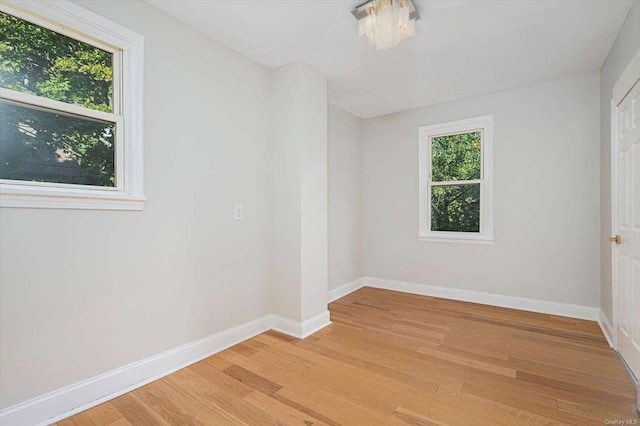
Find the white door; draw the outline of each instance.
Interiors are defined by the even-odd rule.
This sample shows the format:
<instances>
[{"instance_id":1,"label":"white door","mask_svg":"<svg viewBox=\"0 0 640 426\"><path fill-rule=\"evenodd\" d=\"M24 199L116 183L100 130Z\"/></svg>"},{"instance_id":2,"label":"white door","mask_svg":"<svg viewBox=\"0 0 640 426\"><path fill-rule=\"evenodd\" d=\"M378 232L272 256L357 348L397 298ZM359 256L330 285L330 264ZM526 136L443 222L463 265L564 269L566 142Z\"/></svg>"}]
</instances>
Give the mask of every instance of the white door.
<instances>
[{"instance_id":1,"label":"white door","mask_svg":"<svg viewBox=\"0 0 640 426\"><path fill-rule=\"evenodd\" d=\"M636 377L640 379L640 81L638 81L617 107L612 109L613 136L617 138L618 172L617 198L618 202L618 227L621 240L617 242L617 283L614 298L615 317L614 322L618 351Z\"/></svg>"}]
</instances>

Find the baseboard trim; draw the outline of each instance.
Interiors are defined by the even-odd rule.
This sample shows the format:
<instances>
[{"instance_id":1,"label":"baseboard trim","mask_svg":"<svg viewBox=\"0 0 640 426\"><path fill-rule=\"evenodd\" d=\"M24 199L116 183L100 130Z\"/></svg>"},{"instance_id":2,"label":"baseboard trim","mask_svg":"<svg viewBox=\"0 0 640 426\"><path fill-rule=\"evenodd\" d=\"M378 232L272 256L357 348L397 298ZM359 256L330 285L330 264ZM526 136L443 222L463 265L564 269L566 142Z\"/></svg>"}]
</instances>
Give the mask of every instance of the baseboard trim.
<instances>
[{"instance_id":1,"label":"baseboard trim","mask_svg":"<svg viewBox=\"0 0 640 426\"><path fill-rule=\"evenodd\" d=\"M272 315L272 329L279 332L298 338L300 338L301 334L301 323L287 318L275 315Z\"/></svg>"},{"instance_id":2,"label":"baseboard trim","mask_svg":"<svg viewBox=\"0 0 640 426\"><path fill-rule=\"evenodd\" d=\"M364 278L359 278L355 280L350 282L349 282L329 291L328 294L328 302L330 303L347 295L363 287L364 287Z\"/></svg>"},{"instance_id":3,"label":"baseboard trim","mask_svg":"<svg viewBox=\"0 0 640 426\"><path fill-rule=\"evenodd\" d=\"M301 322L296 321L276 315L272 315L272 329L301 339L308 337L310 335L331 324L329 311L327 310L305 321Z\"/></svg>"},{"instance_id":4,"label":"baseboard trim","mask_svg":"<svg viewBox=\"0 0 640 426\"><path fill-rule=\"evenodd\" d=\"M325 327L331 324L330 317L330 310L325 310L325 311L312 318L308 320L303 322L301 328L301 334L300 338L305 338L311 335Z\"/></svg>"},{"instance_id":5,"label":"baseboard trim","mask_svg":"<svg viewBox=\"0 0 640 426\"><path fill-rule=\"evenodd\" d=\"M0 411L0 426L21 426L48 425L117 397L190 365L271 329L299 338L307 337L331 323L328 310L304 322L298 322L273 315L268 315L136 362L124 366L77 383L51 392Z\"/></svg>"},{"instance_id":6,"label":"baseboard trim","mask_svg":"<svg viewBox=\"0 0 640 426\"><path fill-rule=\"evenodd\" d=\"M611 323L604 312L601 309L599 313L598 323L610 347L615 350L613 335L613 327Z\"/></svg>"},{"instance_id":7,"label":"baseboard trim","mask_svg":"<svg viewBox=\"0 0 640 426\"><path fill-rule=\"evenodd\" d=\"M470 302L548 314L595 321L599 320L600 308L562 303L488 293L429 285L369 277L364 277L365 286L416 294Z\"/></svg>"}]
</instances>

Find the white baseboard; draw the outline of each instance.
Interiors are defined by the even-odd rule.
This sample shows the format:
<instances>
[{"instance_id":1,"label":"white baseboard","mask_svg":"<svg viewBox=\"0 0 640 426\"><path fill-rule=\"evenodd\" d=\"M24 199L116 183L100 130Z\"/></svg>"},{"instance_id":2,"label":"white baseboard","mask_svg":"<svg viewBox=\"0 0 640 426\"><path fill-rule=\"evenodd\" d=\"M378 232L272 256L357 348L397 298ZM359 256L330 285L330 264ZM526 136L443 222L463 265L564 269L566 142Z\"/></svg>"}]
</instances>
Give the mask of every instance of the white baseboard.
<instances>
[{"instance_id":1,"label":"white baseboard","mask_svg":"<svg viewBox=\"0 0 640 426\"><path fill-rule=\"evenodd\" d=\"M341 298L363 287L364 287L364 278L360 278L353 281L347 283L329 291L328 294L328 301L329 303Z\"/></svg>"},{"instance_id":2,"label":"white baseboard","mask_svg":"<svg viewBox=\"0 0 640 426\"><path fill-rule=\"evenodd\" d=\"M272 315L272 329L289 335L295 337L302 339L310 335L331 324L330 317L330 312L327 310L303 322L294 321L277 315Z\"/></svg>"},{"instance_id":3,"label":"white baseboard","mask_svg":"<svg viewBox=\"0 0 640 426\"><path fill-rule=\"evenodd\" d=\"M95 406L133 390L221 351L271 329L275 329L298 338L306 337L331 323L328 310L302 323L273 315L268 315L139 361L46 394L28 401L0 410L0 426L29 426L50 424Z\"/></svg>"},{"instance_id":4,"label":"white baseboard","mask_svg":"<svg viewBox=\"0 0 640 426\"><path fill-rule=\"evenodd\" d=\"M615 350L613 335L613 327L611 323L604 312L600 309L598 323L610 347Z\"/></svg>"},{"instance_id":5,"label":"white baseboard","mask_svg":"<svg viewBox=\"0 0 640 426\"><path fill-rule=\"evenodd\" d=\"M331 324L330 317L330 310L325 310L325 311L312 318L308 320L303 322L301 328L301 333L300 338L305 338L309 336L323 328Z\"/></svg>"},{"instance_id":6,"label":"white baseboard","mask_svg":"<svg viewBox=\"0 0 640 426\"><path fill-rule=\"evenodd\" d=\"M585 306L518 297L500 295L496 294L428 285L369 277L365 277L364 282L366 286L416 294L443 298L522 310L595 321L599 320L600 309L596 307Z\"/></svg>"}]
</instances>

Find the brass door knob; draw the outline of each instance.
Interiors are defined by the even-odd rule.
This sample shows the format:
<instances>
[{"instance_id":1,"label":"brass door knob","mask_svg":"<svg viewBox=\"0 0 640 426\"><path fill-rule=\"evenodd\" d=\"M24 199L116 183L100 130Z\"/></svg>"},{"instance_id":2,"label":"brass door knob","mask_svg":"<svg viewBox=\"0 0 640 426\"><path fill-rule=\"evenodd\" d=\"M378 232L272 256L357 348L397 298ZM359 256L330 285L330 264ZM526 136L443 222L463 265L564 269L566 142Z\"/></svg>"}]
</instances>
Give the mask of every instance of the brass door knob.
<instances>
[{"instance_id":1,"label":"brass door knob","mask_svg":"<svg viewBox=\"0 0 640 426\"><path fill-rule=\"evenodd\" d=\"M614 242L618 245L622 244L622 239L620 235L615 235L617 236L611 237L609 239L610 242Z\"/></svg>"}]
</instances>

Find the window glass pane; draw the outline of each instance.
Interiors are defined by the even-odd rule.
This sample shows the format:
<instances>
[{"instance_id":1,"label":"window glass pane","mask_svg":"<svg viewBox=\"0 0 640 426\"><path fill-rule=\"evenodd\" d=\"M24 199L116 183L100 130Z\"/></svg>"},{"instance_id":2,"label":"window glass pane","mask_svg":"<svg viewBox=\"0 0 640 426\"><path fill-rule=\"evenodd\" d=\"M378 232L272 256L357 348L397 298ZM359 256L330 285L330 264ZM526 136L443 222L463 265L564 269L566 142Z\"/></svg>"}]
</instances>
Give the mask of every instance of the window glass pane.
<instances>
[{"instance_id":1,"label":"window glass pane","mask_svg":"<svg viewBox=\"0 0 640 426\"><path fill-rule=\"evenodd\" d=\"M84 106L93 109L112 113L113 78L112 54L85 43L33 24L0 11L0 87L33 94L60 101Z\"/></svg>"},{"instance_id":2,"label":"window glass pane","mask_svg":"<svg viewBox=\"0 0 640 426\"><path fill-rule=\"evenodd\" d=\"M468 232L480 232L480 184L470 184L468 185L458 185L432 186L431 203L431 231L437 231Z\"/></svg>"},{"instance_id":3,"label":"window glass pane","mask_svg":"<svg viewBox=\"0 0 640 426\"><path fill-rule=\"evenodd\" d=\"M107 187L115 187L115 124L58 113L52 111L0 100L0 179L92 185Z\"/></svg>"},{"instance_id":4,"label":"window glass pane","mask_svg":"<svg viewBox=\"0 0 640 426\"><path fill-rule=\"evenodd\" d=\"M481 131L474 132L434 137L431 139L432 147L432 181L437 182L455 180L469 180L481 178Z\"/></svg>"}]
</instances>

